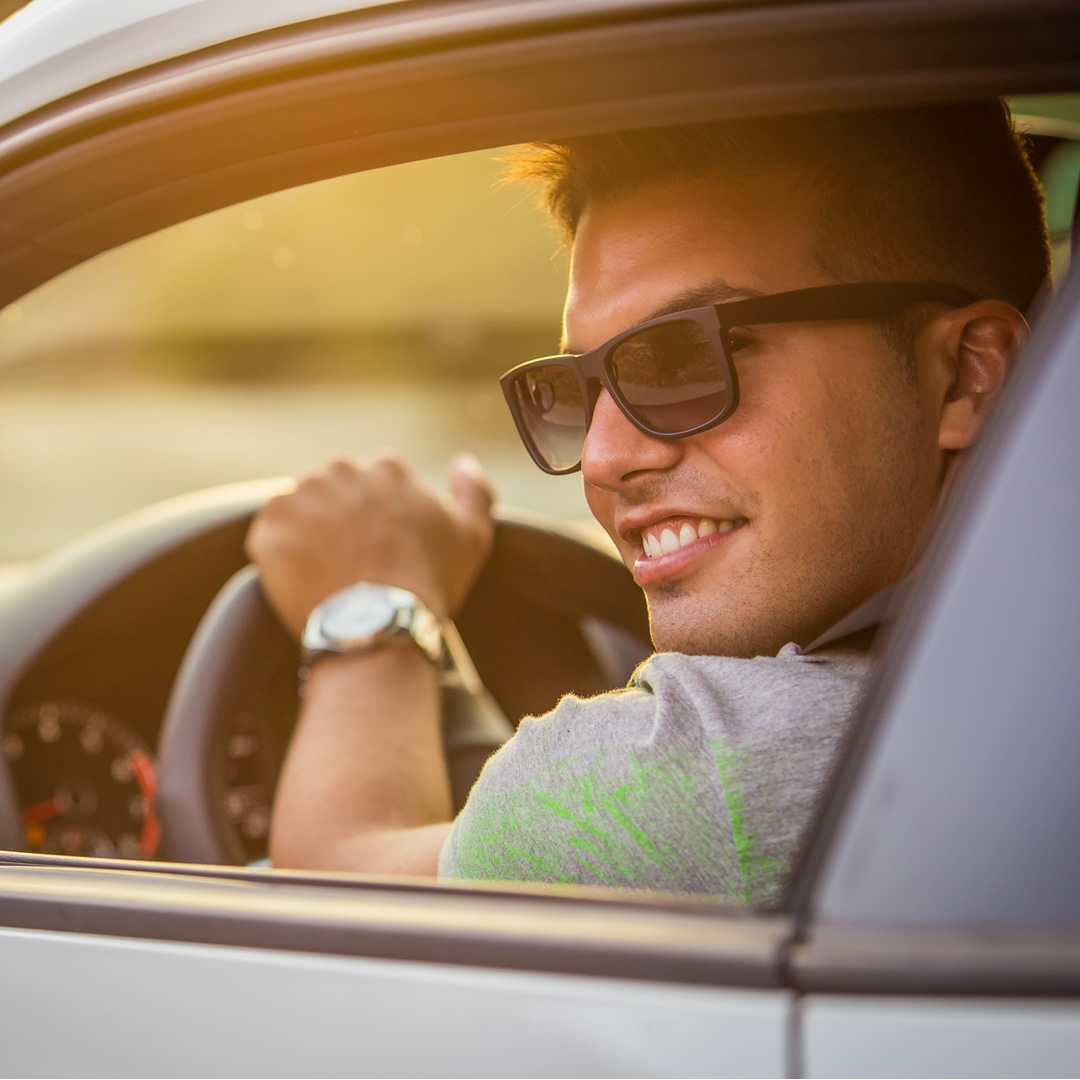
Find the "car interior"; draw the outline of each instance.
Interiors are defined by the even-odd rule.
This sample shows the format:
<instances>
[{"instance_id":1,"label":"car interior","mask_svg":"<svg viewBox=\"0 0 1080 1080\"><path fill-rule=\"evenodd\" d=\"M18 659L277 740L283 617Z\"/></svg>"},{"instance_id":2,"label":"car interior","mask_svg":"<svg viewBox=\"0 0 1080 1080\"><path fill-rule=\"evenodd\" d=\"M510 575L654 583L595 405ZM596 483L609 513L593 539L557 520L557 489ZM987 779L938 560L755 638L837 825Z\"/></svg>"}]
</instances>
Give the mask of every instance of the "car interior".
<instances>
[{"instance_id":1,"label":"car interior","mask_svg":"<svg viewBox=\"0 0 1080 1080\"><path fill-rule=\"evenodd\" d=\"M497 375L531 348L551 349L557 337L557 306L540 330L518 291L539 277L555 304L562 277L556 239L523 194L494 199L490 190L501 169L496 152L384 171L395 175L338 179L218 211L100 257L23 300L13 329L23 340L9 369L9 395L79 396L84 415L118 395L133 409L154 410L156 431L140 424L117 438L84 479L107 501L156 482L165 496L191 485L190 442L202 444L196 457L230 480L258 457L296 472L336 451L371 452L388 436L385 416L368 432L363 419L397 407L392 438L407 457L412 442L434 472L456 450L455 435L506 465L508 497L520 476L541 507L504 508L492 558L457 623L486 690L487 720L466 719L466 690L448 686L446 738L458 808L489 753L514 730L504 718L544 713L568 690L588 695L622 685L650 648L643 597L584 516L575 479L562 481L563 517L540 511L554 500L533 477L495 398ZM179 497L127 517L45 559L13 595L8 624L20 627L20 656L6 654L12 681L4 744L24 834L10 845L56 854L243 864L264 858L273 787L296 715L298 652L253 588L247 615L215 617L214 597L246 564L242 543L253 510L280 481L260 481ZM436 312L390 316L378 300L354 301L404 258L419 279L408 295L437 297ZM280 434L298 394L308 415L344 396L355 409L329 436L317 425L283 456ZM182 273L208 250L224 251L218 275L255 278L246 297L186 288ZM64 316L79 295L116 296L124 292L120 313L100 318L96 341ZM507 261L507 203L520 219L522 272L511 288L491 287ZM276 280L259 296L259 277L290 278L279 240L287 232L298 264L289 281L296 324L282 318L282 287ZM448 411L443 435L408 415L423 409ZM80 469L95 450L59 433ZM54 612L30 634L24 619L29 608ZM73 478L58 472L58 486L41 500L62 498ZM192 428L185 406L217 413ZM426 238L417 241L416 203L424 207ZM235 452L236 413L249 439ZM445 192L471 184L455 209ZM403 219L392 231L377 230L392 213ZM214 665L222 685L198 663L196 653ZM340 294L321 304L309 298L336 288ZM479 279L461 286L462 264ZM239 656L223 652L232 641L243 642ZM60 525L75 531L77 508ZM344 235L326 241L333 220Z\"/></svg>"},{"instance_id":2,"label":"car interior","mask_svg":"<svg viewBox=\"0 0 1080 1080\"><path fill-rule=\"evenodd\" d=\"M9 409L55 405L52 454L0 482L16 512L5 550L14 589L0 615L0 683L6 690L3 747L17 810L18 834L4 837L5 847L49 854L245 865L264 859L275 782L296 716L297 646L279 629L245 566L243 540L252 512L280 481L264 476L299 470L334 451L370 452L388 437L436 479L441 459L465 445L492 460L505 495L494 553L457 624L487 693L445 687L445 740L459 809L483 762L524 715L544 713L566 692L591 694L623 685L650 648L643 596L588 520L574 477L534 477L492 392L497 374L522 358L554 349L566 265L555 236L525 191L506 192L497 181L506 149L409 164L321 182L229 206L110 251L41 287L0 315ZM1056 275L1066 267L1080 158L1080 104L1074 95L1014 100L1046 190ZM454 418L431 435L435 401ZM70 421L78 397L82 428Z\"/></svg>"}]
</instances>

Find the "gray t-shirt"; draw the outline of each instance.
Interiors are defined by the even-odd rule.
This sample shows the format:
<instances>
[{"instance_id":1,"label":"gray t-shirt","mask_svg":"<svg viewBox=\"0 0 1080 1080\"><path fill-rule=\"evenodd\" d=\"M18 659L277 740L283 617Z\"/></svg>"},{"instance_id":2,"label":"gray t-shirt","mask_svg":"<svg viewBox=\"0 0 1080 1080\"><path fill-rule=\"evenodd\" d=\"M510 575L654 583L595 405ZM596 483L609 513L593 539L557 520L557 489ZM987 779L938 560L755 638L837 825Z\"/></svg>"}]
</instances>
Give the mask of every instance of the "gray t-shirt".
<instances>
[{"instance_id":1,"label":"gray t-shirt","mask_svg":"<svg viewBox=\"0 0 1080 1080\"><path fill-rule=\"evenodd\" d=\"M836 650L804 654L792 643L775 656L747 659L667 653L654 655L638 669L627 688L586 699L568 695L546 716L524 719L515 737L487 762L440 855L440 877L594 884L699 893L758 906L776 903L869 673L869 657L860 651Z\"/></svg>"}]
</instances>

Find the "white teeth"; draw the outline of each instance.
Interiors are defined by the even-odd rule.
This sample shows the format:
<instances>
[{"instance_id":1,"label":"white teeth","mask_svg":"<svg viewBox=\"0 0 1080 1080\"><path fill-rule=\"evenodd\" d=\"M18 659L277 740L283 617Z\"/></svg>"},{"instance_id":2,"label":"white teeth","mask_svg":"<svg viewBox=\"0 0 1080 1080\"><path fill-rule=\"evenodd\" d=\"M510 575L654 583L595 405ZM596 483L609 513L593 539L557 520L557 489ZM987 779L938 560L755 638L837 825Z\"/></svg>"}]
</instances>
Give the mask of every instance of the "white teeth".
<instances>
[{"instance_id":1,"label":"white teeth","mask_svg":"<svg viewBox=\"0 0 1080 1080\"><path fill-rule=\"evenodd\" d=\"M723 534L738 528L742 521L720 520L701 518L696 528L691 522L685 521L678 527L678 532L672 527L665 527L658 536L653 532L642 532L641 541L645 556L654 558L674 552L698 539L715 534Z\"/></svg>"}]
</instances>

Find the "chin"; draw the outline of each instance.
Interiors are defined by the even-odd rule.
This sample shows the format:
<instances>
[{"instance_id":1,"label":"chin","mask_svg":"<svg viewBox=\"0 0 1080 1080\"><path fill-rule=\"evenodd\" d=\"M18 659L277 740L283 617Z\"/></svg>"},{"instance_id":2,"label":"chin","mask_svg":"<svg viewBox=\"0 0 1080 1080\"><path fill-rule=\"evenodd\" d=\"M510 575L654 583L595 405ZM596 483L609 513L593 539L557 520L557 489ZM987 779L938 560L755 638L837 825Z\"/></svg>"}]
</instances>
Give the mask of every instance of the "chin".
<instances>
[{"instance_id":1,"label":"chin","mask_svg":"<svg viewBox=\"0 0 1080 1080\"><path fill-rule=\"evenodd\" d=\"M717 632L716 626L707 620L687 620L671 617L676 613L658 612L650 608L650 630L655 649L659 652L677 652L692 655L734 655L729 635Z\"/></svg>"},{"instance_id":2,"label":"chin","mask_svg":"<svg viewBox=\"0 0 1080 1080\"><path fill-rule=\"evenodd\" d=\"M650 597L649 606L651 636L656 650L660 652L676 652L692 655L712 655L749 658L760 655L774 655L779 647L751 615L736 621L716 610L715 597L712 604L702 603L701 599L684 595L677 598ZM734 605L725 605L729 613Z\"/></svg>"}]
</instances>

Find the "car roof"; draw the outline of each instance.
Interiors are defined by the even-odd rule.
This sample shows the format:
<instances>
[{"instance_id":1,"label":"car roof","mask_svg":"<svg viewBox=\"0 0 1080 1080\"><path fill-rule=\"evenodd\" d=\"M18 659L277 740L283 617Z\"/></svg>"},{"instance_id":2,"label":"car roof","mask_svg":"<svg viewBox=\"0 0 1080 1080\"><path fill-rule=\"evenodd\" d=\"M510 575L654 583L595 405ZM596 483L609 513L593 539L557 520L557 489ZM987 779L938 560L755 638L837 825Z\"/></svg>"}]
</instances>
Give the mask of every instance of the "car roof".
<instances>
[{"instance_id":1,"label":"car roof","mask_svg":"<svg viewBox=\"0 0 1080 1080\"><path fill-rule=\"evenodd\" d=\"M250 36L344 14L412 6L422 20L441 8L467 9L466 20L480 26L491 21L493 11L514 6L522 17L578 19L625 12L629 14L673 8L746 6L746 0L628 0L488 0L472 5L445 0L265 0L255 3L248 0L33 0L0 24L0 126L79 91L120 76ZM750 0L750 6L767 6L769 0Z\"/></svg>"},{"instance_id":2,"label":"car roof","mask_svg":"<svg viewBox=\"0 0 1080 1080\"><path fill-rule=\"evenodd\" d=\"M402 3L407 0L262 0L256 5L247 0L34 0L0 25L0 124L6 123L69 94L117 76L251 34L345 12Z\"/></svg>"}]
</instances>

